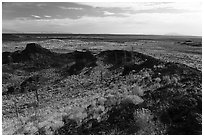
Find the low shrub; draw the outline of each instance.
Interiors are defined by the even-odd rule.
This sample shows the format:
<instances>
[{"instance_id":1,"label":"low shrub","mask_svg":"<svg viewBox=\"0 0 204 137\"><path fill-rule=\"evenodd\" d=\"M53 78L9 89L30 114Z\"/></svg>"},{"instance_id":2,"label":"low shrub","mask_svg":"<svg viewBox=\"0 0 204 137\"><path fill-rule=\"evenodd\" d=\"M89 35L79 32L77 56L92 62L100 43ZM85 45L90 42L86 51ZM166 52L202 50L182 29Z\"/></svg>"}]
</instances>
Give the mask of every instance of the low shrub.
<instances>
[{"instance_id":1,"label":"low shrub","mask_svg":"<svg viewBox=\"0 0 204 137\"><path fill-rule=\"evenodd\" d=\"M137 133L145 134L147 129L146 128L144 132L145 125L149 125L147 124L152 121L153 117L150 111L146 110L147 111L142 111L140 107L140 105L143 101L139 96L130 94L128 95L123 94L119 94L113 95L110 94L105 97L101 97L96 99L89 105L84 109L81 110L81 112L75 113L75 117L71 117L70 115L67 115L63 117L64 126L60 128L55 131L55 134L84 134L82 135L91 134L139 134ZM152 134L156 134L156 128L154 123L152 123L151 125L152 131L151 129ZM82 120L78 120L79 117Z\"/></svg>"}]
</instances>

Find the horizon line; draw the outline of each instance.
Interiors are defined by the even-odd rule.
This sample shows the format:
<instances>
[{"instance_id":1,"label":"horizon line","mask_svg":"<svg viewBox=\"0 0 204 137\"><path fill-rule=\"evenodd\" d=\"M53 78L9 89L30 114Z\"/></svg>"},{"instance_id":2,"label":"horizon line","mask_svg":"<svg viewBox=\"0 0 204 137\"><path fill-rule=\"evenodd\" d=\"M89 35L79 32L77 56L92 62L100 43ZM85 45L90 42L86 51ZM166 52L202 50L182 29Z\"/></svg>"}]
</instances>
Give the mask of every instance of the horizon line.
<instances>
[{"instance_id":1,"label":"horizon line","mask_svg":"<svg viewBox=\"0 0 204 137\"><path fill-rule=\"evenodd\" d=\"M151 34L135 33L73 33L57 32L2 32L2 34L66 34L81 35L147 35L162 36L189 36L202 37L202 35L191 35L177 34L173 35L175 34L170 35L172 34Z\"/></svg>"}]
</instances>

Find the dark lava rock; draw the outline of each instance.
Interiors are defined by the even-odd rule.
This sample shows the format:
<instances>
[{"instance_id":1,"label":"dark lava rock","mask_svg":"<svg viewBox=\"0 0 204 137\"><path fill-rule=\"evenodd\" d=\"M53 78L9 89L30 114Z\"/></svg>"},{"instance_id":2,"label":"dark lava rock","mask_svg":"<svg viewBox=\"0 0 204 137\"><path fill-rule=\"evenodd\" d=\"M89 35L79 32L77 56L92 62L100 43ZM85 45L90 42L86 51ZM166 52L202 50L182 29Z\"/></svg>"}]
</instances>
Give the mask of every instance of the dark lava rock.
<instances>
[{"instance_id":1,"label":"dark lava rock","mask_svg":"<svg viewBox=\"0 0 204 137\"><path fill-rule=\"evenodd\" d=\"M25 63L26 68L24 68L28 71L33 71L46 68L53 67L62 67L67 65L68 64L75 62L76 63L72 66L70 67L69 65L69 70L68 70L71 75L79 72L85 67L95 66L96 64L96 57L89 51L81 52L77 51L70 53L63 54L52 52L49 50L42 47L38 44L34 43L29 43L24 50L20 51L20 50L13 52L3 52L3 64L14 63Z\"/></svg>"},{"instance_id":2,"label":"dark lava rock","mask_svg":"<svg viewBox=\"0 0 204 137\"><path fill-rule=\"evenodd\" d=\"M145 68L150 68L151 69L155 66L159 64L160 63L156 61L158 60L148 60L144 62L143 62L140 64L131 64L131 63L124 65L124 69L122 75L126 75L130 73L130 71L135 70L136 73Z\"/></svg>"},{"instance_id":3,"label":"dark lava rock","mask_svg":"<svg viewBox=\"0 0 204 137\"><path fill-rule=\"evenodd\" d=\"M25 49L25 50L22 51L23 54L40 53L43 54L51 54L51 50L50 52L49 50L42 47L38 44L34 43L29 43L29 45L28 43Z\"/></svg>"},{"instance_id":4,"label":"dark lava rock","mask_svg":"<svg viewBox=\"0 0 204 137\"><path fill-rule=\"evenodd\" d=\"M38 44L34 43L31 43L27 44L26 48L20 53L19 54L15 52L14 51L13 57L17 59L18 61L16 62L21 61L33 60L37 60L39 61L41 59L47 59L47 56L51 56L52 54L52 52L47 49L46 49L42 47Z\"/></svg>"},{"instance_id":5,"label":"dark lava rock","mask_svg":"<svg viewBox=\"0 0 204 137\"><path fill-rule=\"evenodd\" d=\"M25 80L20 84L21 91L19 92L24 93L27 88L28 90L29 91L35 90L35 87L39 81L40 78L37 74L36 76L32 76Z\"/></svg>"},{"instance_id":6,"label":"dark lava rock","mask_svg":"<svg viewBox=\"0 0 204 137\"><path fill-rule=\"evenodd\" d=\"M8 87L7 95L8 94L13 94L15 90L16 89L12 86L10 87Z\"/></svg>"},{"instance_id":7,"label":"dark lava rock","mask_svg":"<svg viewBox=\"0 0 204 137\"><path fill-rule=\"evenodd\" d=\"M74 54L74 56L76 63L81 63L85 64L93 62L96 62L97 58L96 60L96 57L89 51L82 52L76 51L72 54Z\"/></svg>"},{"instance_id":8,"label":"dark lava rock","mask_svg":"<svg viewBox=\"0 0 204 137\"><path fill-rule=\"evenodd\" d=\"M131 56L132 58L131 52L123 50L108 50L106 51L102 51L98 56L103 58L103 61L108 64L120 64L124 62L124 61L128 62L131 61Z\"/></svg>"},{"instance_id":9,"label":"dark lava rock","mask_svg":"<svg viewBox=\"0 0 204 137\"><path fill-rule=\"evenodd\" d=\"M114 66L108 69L112 70L116 69L120 67L122 67L124 68L122 74L122 75L126 75L129 74L130 71L135 70L135 72L138 72L144 68L148 68L152 69L154 66L162 63L163 62L159 60L147 55L145 55L141 53L128 51L122 50L114 50L110 51L105 51L101 52L98 56L103 58L103 61L108 64L113 64Z\"/></svg>"},{"instance_id":10,"label":"dark lava rock","mask_svg":"<svg viewBox=\"0 0 204 137\"><path fill-rule=\"evenodd\" d=\"M3 92L2 91L2 95L17 94L19 91L19 87L17 86L10 86L7 88L7 91Z\"/></svg>"},{"instance_id":11,"label":"dark lava rock","mask_svg":"<svg viewBox=\"0 0 204 137\"><path fill-rule=\"evenodd\" d=\"M5 64L12 63L10 62L15 62L15 63L28 61L33 60L46 58L44 59L48 58L44 56L51 56L52 53L49 50L42 47L38 44L34 43L29 43L23 51L18 51L20 50L13 52L3 52L2 54L3 56L2 60L4 61L1 63Z\"/></svg>"},{"instance_id":12,"label":"dark lava rock","mask_svg":"<svg viewBox=\"0 0 204 137\"><path fill-rule=\"evenodd\" d=\"M3 52L2 55L2 64L6 64L10 63L11 59L10 60L11 56L10 57L11 53L12 52Z\"/></svg>"},{"instance_id":13,"label":"dark lava rock","mask_svg":"<svg viewBox=\"0 0 204 137\"><path fill-rule=\"evenodd\" d=\"M75 62L73 65L69 66L69 67L67 71L69 74L70 75L76 74L80 73L83 68L86 67L92 67L96 66L96 62L97 58L89 51L83 52L76 51L72 54L74 54L74 58Z\"/></svg>"},{"instance_id":14,"label":"dark lava rock","mask_svg":"<svg viewBox=\"0 0 204 137\"><path fill-rule=\"evenodd\" d=\"M66 53L68 54L60 54L52 52L49 50L42 47L38 44L34 43L29 43L24 50L20 51L20 50L14 52L8 53L10 52L3 52L3 64L14 63L24 63L27 68L26 69L26 70L33 71L46 68L53 67L60 67L70 62L70 60L73 60L72 54Z\"/></svg>"}]
</instances>

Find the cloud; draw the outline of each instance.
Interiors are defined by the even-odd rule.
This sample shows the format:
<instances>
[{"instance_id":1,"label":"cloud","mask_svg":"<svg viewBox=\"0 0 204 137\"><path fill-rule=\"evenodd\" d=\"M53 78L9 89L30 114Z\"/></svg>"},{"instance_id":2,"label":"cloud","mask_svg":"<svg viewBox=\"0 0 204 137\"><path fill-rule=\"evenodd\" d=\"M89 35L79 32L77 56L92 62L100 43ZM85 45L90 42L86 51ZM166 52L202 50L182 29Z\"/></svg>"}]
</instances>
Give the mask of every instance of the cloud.
<instances>
[{"instance_id":1,"label":"cloud","mask_svg":"<svg viewBox=\"0 0 204 137\"><path fill-rule=\"evenodd\" d=\"M173 4L175 2L144 2L143 4L147 6L152 6L165 5Z\"/></svg>"},{"instance_id":2,"label":"cloud","mask_svg":"<svg viewBox=\"0 0 204 137\"><path fill-rule=\"evenodd\" d=\"M34 18L32 17L17 17L15 20L23 21L32 20Z\"/></svg>"},{"instance_id":3,"label":"cloud","mask_svg":"<svg viewBox=\"0 0 204 137\"><path fill-rule=\"evenodd\" d=\"M90 17L101 17L112 16L119 17L124 16L121 14L128 13L132 13L133 11L132 9L117 7L108 7L110 8L104 7L95 7L83 4L75 3L69 3L71 2L65 3L60 3L25 3L21 4L17 3L9 4L9 6L4 6L3 11L3 19L13 19L21 17L25 18L30 16L31 15L38 15L32 17L37 18L47 18L43 15L48 15L48 14L54 19L62 19L64 18L77 19L81 18L85 16Z\"/></svg>"},{"instance_id":4,"label":"cloud","mask_svg":"<svg viewBox=\"0 0 204 137\"><path fill-rule=\"evenodd\" d=\"M170 32L174 32L182 34L201 35L202 33L201 29L202 23L201 25L202 19L199 14L191 13L182 13L180 14L162 14L158 16L158 14L138 14L130 15L126 17L117 17L112 16L100 17L87 17L85 16L75 20L69 18L61 19L51 19L53 18L31 20L33 19L25 20L12 20L12 22L8 20L3 21L3 28L13 29L19 32L50 32L73 33L120 33L143 34L165 34Z\"/></svg>"},{"instance_id":5,"label":"cloud","mask_svg":"<svg viewBox=\"0 0 204 137\"><path fill-rule=\"evenodd\" d=\"M53 17L52 16L44 15L44 17L49 18Z\"/></svg>"},{"instance_id":6,"label":"cloud","mask_svg":"<svg viewBox=\"0 0 204 137\"><path fill-rule=\"evenodd\" d=\"M29 3L23 2L11 2L7 3L4 3L2 9L2 16L3 20L6 19L10 19L10 20L18 18L29 18L31 14L32 15L35 15L33 19L43 18L49 18L44 15L48 15L53 19L61 19L66 18L75 19L79 19L83 17L107 17L111 16L118 17L126 17L132 15L145 13L149 14L154 13L162 13L160 14L168 13L172 14L176 13L193 12L196 8L192 9L192 6L190 9L190 5L186 4L182 10L181 4L166 2L155 2L147 3L149 2L131 3L84 3L62 2L27 2ZM184 8L187 7L189 8Z\"/></svg>"},{"instance_id":7,"label":"cloud","mask_svg":"<svg viewBox=\"0 0 204 137\"><path fill-rule=\"evenodd\" d=\"M40 16L36 15L30 15L33 17L38 18L42 18Z\"/></svg>"},{"instance_id":8,"label":"cloud","mask_svg":"<svg viewBox=\"0 0 204 137\"><path fill-rule=\"evenodd\" d=\"M178 13L191 12L190 10L184 9L177 9L169 7L158 7L160 8L156 8L141 10L136 10L133 12L138 14L141 13L159 13L163 14L167 13L171 14L174 13Z\"/></svg>"},{"instance_id":9,"label":"cloud","mask_svg":"<svg viewBox=\"0 0 204 137\"><path fill-rule=\"evenodd\" d=\"M104 15L114 15L116 13L107 12L109 11L104 11Z\"/></svg>"},{"instance_id":10,"label":"cloud","mask_svg":"<svg viewBox=\"0 0 204 137\"><path fill-rule=\"evenodd\" d=\"M65 3L55 3L51 2L47 3L42 2L36 3L13 3L12 2L3 4L2 9L2 29L10 29L22 32L36 31L37 32L43 31L44 32L52 32L83 33L143 33L150 34L148 33L162 34L172 32L172 31L183 34L183 33L190 34L201 34L201 15L198 13L201 13L201 8L200 4L196 4L192 3L190 4L182 3L147 3L143 2L137 3L69 3L71 2Z\"/></svg>"},{"instance_id":11,"label":"cloud","mask_svg":"<svg viewBox=\"0 0 204 137\"><path fill-rule=\"evenodd\" d=\"M46 7L48 5L45 3L38 3L40 4L36 4L36 6L41 7Z\"/></svg>"},{"instance_id":12,"label":"cloud","mask_svg":"<svg viewBox=\"0 0 204 137\"><path fill-rule=\"evenodd\" d=\"M59 6L59 8L66 10L83 10L83 8L70 7Z\"/></svg>"}]
</instances>

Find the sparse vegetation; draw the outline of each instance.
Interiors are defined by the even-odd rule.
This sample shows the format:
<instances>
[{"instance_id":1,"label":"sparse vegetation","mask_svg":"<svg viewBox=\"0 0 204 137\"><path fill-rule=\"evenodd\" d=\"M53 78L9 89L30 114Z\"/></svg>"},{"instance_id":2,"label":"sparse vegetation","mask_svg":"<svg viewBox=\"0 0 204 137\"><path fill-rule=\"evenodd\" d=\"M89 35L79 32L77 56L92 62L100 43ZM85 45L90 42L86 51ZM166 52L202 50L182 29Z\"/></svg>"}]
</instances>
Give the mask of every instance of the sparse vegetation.
<instances>
[{"instance_id":1,"label":"sparse vegetation","mask_svg":"<svg viewBox=\"0 0 204 137\"><path fill-rule=\"evenodd\" d=\"M38 48L30 51L29 46L22 52L12 52L3 56L2 75L3 80L2 113L3 134L30 134L43 135L47 134L64 135L83 135L87 134L102 135L118 135L125 134L141 135L190 134L188 135L202 134L202 112L201 71L179 63L166 62L138 52L133 51L133 45L130 51L122 50L88 51L87 49L82 51L75 51L68 53L55 53L33 44L32 49ZM11 57L19 57L7 60L8 55Z\"/></svg>"}]
</instances>

